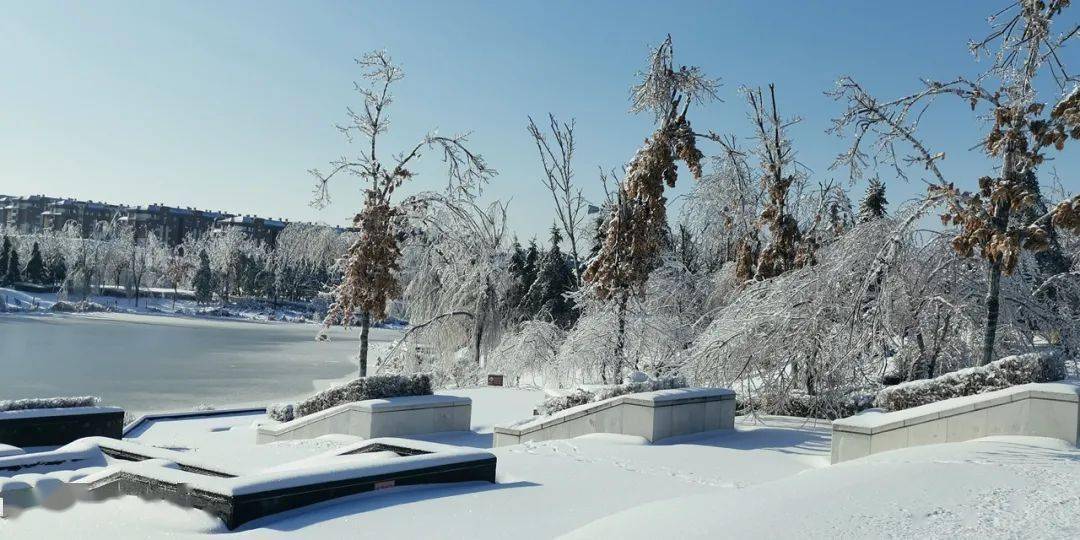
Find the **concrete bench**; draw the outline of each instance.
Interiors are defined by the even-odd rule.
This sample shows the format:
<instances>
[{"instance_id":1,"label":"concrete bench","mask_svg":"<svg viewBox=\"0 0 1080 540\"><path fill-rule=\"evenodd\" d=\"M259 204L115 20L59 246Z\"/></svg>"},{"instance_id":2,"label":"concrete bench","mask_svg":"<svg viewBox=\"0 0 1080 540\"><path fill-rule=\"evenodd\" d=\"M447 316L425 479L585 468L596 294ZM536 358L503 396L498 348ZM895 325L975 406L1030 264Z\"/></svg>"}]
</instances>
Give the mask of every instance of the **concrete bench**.
<instances>
[{"instance_id":1,"label":"concrete bench","mask_svg":"<svg viewBox=\"0 0 1080 540\"><path fill-rule=\"evenodd\" d=\"M1041 383L1021 385L1001 390L946 400L895 412L871 412L833 421L832 426L831 462L837 463L885 451L908 447L949 442L959 442L994 435L1018 435L1051 437L1077 444L1080 425L1080 382L1068 381L1060 383Z\"/></svg>"},{"instance_id":2,"label":"concrete bench","mask_svg":"<svg viewBox=\"0 0 1080 540\"><path fill-rule=\"evenodd\" d=\"M729 389L709 388L685 388L623 395L598 402L578 406L544 417L535 418L507 426L496 426L494 432L494 447L503 446L532 441L567 439L591 433L609 433L641 436L650 442L669 437L722 429L732 429L734 424L735 393Z\"/></svg>"},{"instance_id":3,"label":"concrete bench","mask_svg":"<svg viewBox=\"0 0 1080 540\"><path fill-rule=\"evenodd\" d=\"M256 442L260 444L283 440L308 439L330 434L342 434L353 435L367 439L378 437L395 437L447 431L468 431L471 427L471 400L465 397L437 395L400 397L360 401L343 404L281 424L258 426Z\"/></svg>"},{"instance_id":4,"label":"concrete bench","mask_svg":"<svg viewBox=\"0 0 1080 540\"><path fill-rule=\"evenodd\" d=\"M124 417L124 410L120 408L91 406L87 407L52 408L32 409L0 412L0 444L18 447L60 446L84 437L97 436L120 438L123 429Z\"/></svg>"}]
</instances>

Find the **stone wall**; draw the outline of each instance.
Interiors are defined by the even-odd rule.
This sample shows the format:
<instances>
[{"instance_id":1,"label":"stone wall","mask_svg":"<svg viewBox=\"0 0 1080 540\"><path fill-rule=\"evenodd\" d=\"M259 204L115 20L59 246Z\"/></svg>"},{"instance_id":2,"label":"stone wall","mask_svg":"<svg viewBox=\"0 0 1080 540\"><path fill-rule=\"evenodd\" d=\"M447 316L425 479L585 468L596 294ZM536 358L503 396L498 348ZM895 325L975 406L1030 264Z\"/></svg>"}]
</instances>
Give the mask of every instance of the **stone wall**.
<instances>
[{"instance_id":1,"label":"stone wall","mask_svg":"<svg viewBox=\"0 0 1080 540\"><path fill-rule=\"evenodd\" d=\"M729 389L716 389L685 388L625 395L568 409L552 415L509 426L496 426L493 446L503 446L532 441L566 439L593 433L610 433L641 436L650 442L669 437L722 429L732 429L734 424L735 394Z\"/></svg>"},{"instance_id":2,"label":"stone wall","mask_svg":"<svg viewBox=\"0 0 1080 540\"><path fill-rule=\"evenodd\" d=\"M411 396L353 402L337 406L281 424L260 426L257 432L257 442L261 444L281 440L309 439L329 434L346 434L366 438L403 436L448 431L466 431L471 429L471 400L467 397L432 395L428 396Z\"/></svg>"},{"instance_id":3,"label":"stone wall","mask_svg":"<svg viewBox=\"0 0 1080 540\"><path fill-rule=\"evenodd\" d=\"M914 446L952 442L960 442L992 435L1020 435L1058 438L1074 444L1080 443L1080 381L1028 384L982 394L951 399L890 413L868 412L833 422L832 462L837 463L885 451Z\"/></svg>"}]
</instances>

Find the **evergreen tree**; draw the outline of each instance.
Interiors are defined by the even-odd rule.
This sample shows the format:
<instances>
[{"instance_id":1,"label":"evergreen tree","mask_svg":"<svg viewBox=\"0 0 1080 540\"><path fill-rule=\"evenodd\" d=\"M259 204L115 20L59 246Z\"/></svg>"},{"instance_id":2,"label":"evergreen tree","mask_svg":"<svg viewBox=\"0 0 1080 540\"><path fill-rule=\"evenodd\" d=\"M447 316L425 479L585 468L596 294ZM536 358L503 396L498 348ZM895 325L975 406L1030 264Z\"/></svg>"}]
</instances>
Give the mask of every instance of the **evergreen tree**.
<instances>
[{"instance_id":1,"label":"evergreen tree","mask_svg":"<svg viewBox=\"0 0 1080 540\"><path fill-rule=\"evenodd\" d=\"M52 256L49 262L47 280L51 283L61 283L65 281L67 276L67 266L63 256L57 253Z\"/></svg>"},{"instance_id":2,"label":"evergreen tree","mask_svg":"<svg viewBox=\"0 0 1080 540\"><path fill-rule=\"evenodd\" d=\"M210 301L212 297L213 287L213 274L210 265L209 258L205 250L199 252L199 265L192 282L195 293L196 300L201 303L205 303Z\"/></svg>"},{"instance_id":3,"label":"evergreen tree","mask_svg":"<svg viewBox=\"0 0 1080 540\"><path fill-rule=\"evenodd\" d=\"M542 257L537 266L536 277L529 289L525 299L526 310L530 317L535 318L550 317L555 324L563 328L570 328L578 317L572 302L565 297L566 293L572 292L576 283L571 262L560 250L559 243L562 239L559 227L553 226L551 230L551 247Z\"/></svg>"},{"instance_id":4,"label":"evergreen tree","mask_svg":"<svg viewBox=\"0 0 1080 540\"><path fill-rule=\"evenodd\" d=\"M30 259L25 268L25 277L28 282L36 284L44 284L46 279L45 270L43 259L40 250L39 245L36 241L32 247Z\"/></svg>"},{"instance_id":5,"label":"evergreen tree","mask_svg":"<svg viewBox=\"0 0 1080 540\"><path fill-rule=\"evenodd\" d=\"M860 223L872 221L884 217L887 201L885 195L885 186L879 179L875 178L870 181L863 198L860 202L858 215Z\"/></svg>"},{"instance_id":6,"label":"evergreen tree","mask_svg":"<svg viewBox=\"0 0 1080 540\"><path fill-rule=\"evenodd\" d=\"M0 282L6 274L8 266L10 253L13 251L13 247L9 237L5 234L0 249Z\"/></svg>"},{"instance_id":7,"label":"evergreen tree","mask_svg":"<svg viewBox=\"0 0 1080 540\"><path fill-rule=\"evenodd\" d=\"M3 279L3 284L10 286L17 282L21 281L20 263L17 251L15 249L11 249L8 258L8 266Z\"/></svg>"},{"instance_id":8,"label":"evergreen tree","mask_svg":"<svg viewBox=\"0 0 1080 540\"><path fill-rule=\"evenodd\" d=\"M511 253L508 268L512 282L506 293L506 305L512 310L511 317L512 321L516 322L524 319L524 313L519 309L531 283L526 283L527 257L527 253L515 236L511 246Z\"/></svg>"}]
</instances>

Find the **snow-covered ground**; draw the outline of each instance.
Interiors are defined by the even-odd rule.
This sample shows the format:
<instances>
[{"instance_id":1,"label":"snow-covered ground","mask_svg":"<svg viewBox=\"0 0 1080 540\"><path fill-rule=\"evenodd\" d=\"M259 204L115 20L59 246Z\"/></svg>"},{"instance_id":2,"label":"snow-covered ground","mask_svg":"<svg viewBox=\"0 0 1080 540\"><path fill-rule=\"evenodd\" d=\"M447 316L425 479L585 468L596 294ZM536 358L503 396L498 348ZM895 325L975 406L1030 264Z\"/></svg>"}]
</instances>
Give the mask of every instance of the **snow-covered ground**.
<instances>
[{"instance_id":1,"label":"snow-covered ground","mask_svg":"<svg viewBox=\"0 0 1080 540\"><path fill-rule=\"evenodd\" d=\"M575 538L777 537L781 538L892 537L1076 537L1080 532L1080 451L1064 442L1041 438L1001 437L888 452L834 466L827 464L830 440L828 428L798 419L768 418L764 424L743 417L734 431L708 433L650 444L630 437L602 435L497 448L498 484L474 483L399 488L369 493L263 518L228 534L241 538L551 538L565 535ZM127 497L99 503L81 503L61 513L35 508L12 520L0 520L1 538L139 538L154 537L197 538L226 531L219 521L198 511ZM255 446L253 428L259 416L239 416L157 423L132 435L137 442L188 451L249 471L312 455L355 440L347 436ZM474 400L474 431L427 436L431 441L478 446L490 444L491 425L527 417L543 392L496 388L453 390Z\"/></svg>"},{"instance_id":2,"label":"snow-covered ground","mask_svg":"<svg viewBox=\"0 0 1080 540\"><path fill-rule=\"evenodd\" d=\"M114 295L92 295L84 299L112 312L161 316L174 316L307 323L317 322L311 309L301 309L301 304L284 302L275 307L268 306L265 302L237 301L226 306L204 305L182 297L174 302L171 298L172 289L149 288L143 291L138 304L132 299ZM42 314L49 313L58 300L57 293L26 292L0 287L0 313L31 313ZM81 296L68 297L69 303L84 300Z\"/></svg>"}]
</instances>

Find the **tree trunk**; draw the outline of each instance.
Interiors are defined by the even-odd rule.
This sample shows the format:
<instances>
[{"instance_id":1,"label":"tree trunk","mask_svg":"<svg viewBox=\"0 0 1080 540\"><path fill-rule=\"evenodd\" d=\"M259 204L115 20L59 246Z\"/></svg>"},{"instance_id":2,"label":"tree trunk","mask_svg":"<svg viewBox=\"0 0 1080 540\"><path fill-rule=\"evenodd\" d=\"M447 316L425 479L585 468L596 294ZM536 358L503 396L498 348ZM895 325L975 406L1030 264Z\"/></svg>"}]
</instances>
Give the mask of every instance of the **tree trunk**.
<instances>
[{"instance_id":1,"label":"tree trunk","mask_svg":"<svg viewBox=\"0 0 1080 540\"><path fill-rule=\"evenodd\" d=\"M359 377L366 377L367 373L369 341L370 317L369 312L364 312L361 316L360 347L358 356L359 366Z\"/></svg>"},{"instance_id":2,"label":"tree trunk","mask_svg":"<svg viewBox=\"0 0 1080 540\"><path fill-rule=\"evenodd\" d=\"M1002 269L1000 260L988 260L986 304L986 316L979 366L986 365L992 361L999 313L1000 291L1000 282ZM1010 207L1008 201L1002 201L995 205L991 222L994 232L1005 232L1008 226L1010 214ZM1017 184L1016 160L1012 149L1005 151L1002 168L1002 178L1006 183Z\"/></svg>"},{"instance_id":3,"label":"tree trunk","mask_svg":"<svg viewBox=\"0 0 1080 540\"><path fill-rule=\"evenodd\" d=\"M986 318L984 326L983 339L979 364L981 366L990 363L993 359L993 353L999 313L999 302L1001 267L1000 262L989 262L987 277L988 282L986 298Z\"/></svg>"},{"instance_id":4,"label":"tree trunk","mask_svg":"<svg viewBox=\"0 0 1080 540\"><path fill-rule=\"evenodd\" d=\"M625 360L625 341L626 319L626 312L628 300L628 293L624 291L620 295L617 313L618 328L615 355L615 363L613 373L612 383L617 384L621 378L621 374Z\"/></svg>"}]
</instances>

